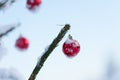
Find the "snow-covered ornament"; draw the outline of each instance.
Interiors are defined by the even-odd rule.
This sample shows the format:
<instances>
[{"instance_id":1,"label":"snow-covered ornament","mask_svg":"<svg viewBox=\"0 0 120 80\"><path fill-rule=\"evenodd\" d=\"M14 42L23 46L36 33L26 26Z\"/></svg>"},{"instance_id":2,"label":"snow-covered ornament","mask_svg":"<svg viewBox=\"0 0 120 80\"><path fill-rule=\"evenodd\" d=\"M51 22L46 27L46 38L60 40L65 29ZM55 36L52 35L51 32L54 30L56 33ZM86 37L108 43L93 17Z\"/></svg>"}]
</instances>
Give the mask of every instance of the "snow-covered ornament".
<instances>
[{"instance_id":1,"label":"snow-covered ornament","mask_svg":"<svg viewBox=\"0 0 120 80\"><path fill-rule=\"evenodd\" d=\"M32 11L36 11L39 7L42 2L41 0L27 0L27 8Z\"/></svg>"},{"instance_id":2,"label":"snow-covered ornament","mask_svg":"<svg viewBox=\"0 0 120 80\"><path fill-rule=\"evenodd\" d=\"M70 34L68 37L68 38L64 43L62 49L65 55L69 57L73 57L77 55L79 53L80 49L80 43L79 45L78 41L74 40Z\"/></svg>"},{"instance_id":3,"label":"snow-covered ornament","mask_svg":"<svg viewBox=\"0 0 120 80\"><path fill-rule=\"evenodd\" d=\"M15 45L18 49L23 50L27 50L29 46L29 42L28 39L22 36L20 36L16 41Z\"/></svg>"}]
</instances>

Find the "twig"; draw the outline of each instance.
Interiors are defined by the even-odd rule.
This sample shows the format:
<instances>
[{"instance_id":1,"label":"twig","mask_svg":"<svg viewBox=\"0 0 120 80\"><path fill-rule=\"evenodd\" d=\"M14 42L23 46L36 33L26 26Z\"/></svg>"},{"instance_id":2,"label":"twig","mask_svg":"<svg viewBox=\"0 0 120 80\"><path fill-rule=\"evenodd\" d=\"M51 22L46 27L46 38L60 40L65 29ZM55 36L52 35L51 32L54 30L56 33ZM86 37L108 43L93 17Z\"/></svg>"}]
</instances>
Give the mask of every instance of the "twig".
<instances>
[{"instance_id":1,"label":"twig","mask_svg":"<svg viewBox=\"0 0 120 80\"><path fill-rule=\"evenodd\" d=\"M61 30L57 37L55 38L49 47L44 53L39 60L33 71L28 80L35 80L36 77L40 70L43 66L44 63L48 57L55 48L57 45L62 39L66 33L70 28L70 25L68 24L66 24Z\"/></svg>"},{"instance_id":2,"label":"twig","mask_svg":"<svg viewBox=\"0 0 120 80\"><path fill-rule=\"evenodd\" d=\"M0 7L1 9L4 5L5 7L5 4L9 1L7 0L4 2L1 1L0 3Z\"/></svg>"},{"instance_id":3,"label":"twig","mask_svg":"<svg viewBox=\"0 0 120 80\"><path fill-rule=\"evenodd\" d=\"M20 25L20 23L16 24L18 25L12 25L10 29L5 32L0 34L0 38L1 38L6 35L10 32L14 30L14 29ZM10 25L9 24L9 26L10 26Z\"/></svg>"},{"instance_id":4,"label":"twig","mask_svg":"<svg viewBox=\"0 0 120 80\"><path fill-rule=\"evenodd\" d=\"M10 5L14 3L16 1L14 0L8 0L4 1L1 1L0 4L0 9L3 9L6 5ZM6 3L10 2L9 3L9 4Z\"/></svg>"}]
</instances>

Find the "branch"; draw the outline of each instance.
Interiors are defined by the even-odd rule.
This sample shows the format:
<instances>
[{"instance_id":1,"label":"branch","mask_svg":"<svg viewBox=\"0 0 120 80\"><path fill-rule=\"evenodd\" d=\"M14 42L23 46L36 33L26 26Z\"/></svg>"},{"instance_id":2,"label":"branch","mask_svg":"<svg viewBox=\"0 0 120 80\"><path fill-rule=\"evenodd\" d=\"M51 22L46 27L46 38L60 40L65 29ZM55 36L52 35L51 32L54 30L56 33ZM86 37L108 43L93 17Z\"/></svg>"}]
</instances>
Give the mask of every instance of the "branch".
<instances>
[{"instance_id":1,"label":"branch","mask_svg":"<svg viewBox=\"0 0 120 80\"><path fill-rule=\"evenodd\" d=\"M28 80L35 80L36 77L38 73L43 66L44 63L48 57L55 48L57 45L62 39L66 33L70 28L70 25L68 24L66 24L61 30L57 37L55 38L49 47L44 53L39 60L33 71Z\"/></svg>"},{"instance_id":2,"label":"branch","mask_svg":"<svg viewBox=\"0 0 120 80\"><path fill-rule=\"evenodd\" d=\"M5 5L8 1L9 0L7 0L4 2L1 1L0 4L0 8L4 7Z\"/></svg>"},{"instance_id":3,"label":"branch","mask_svg":"<svg viewBox=\"0 0 120 80\"><path fill-rule=\"evenodd\" d=\"M14 30L14 29L20 25L20 23L19 23L15 25L12 25L10 29L9 29L5 32L0 34L0 38L1 38L6 35L10 32ZM10 25L9 24L9 26L10 26Z\"/></svg>"},{"instance_id":4,"label":"branch","mask_svg":"<svg viewBox=\"0 0 120 80\"><path fill-rule=\"evenodd\" d=\"M11 0L9 0L5 0L7 1L1 1L0 4L0 9L4 9L2 8L6 7L6 5L10 5L16 1L14 0L9 1ZM10 1L10 3L8 4L7 3Z\"/></svg>"}]
</instances>

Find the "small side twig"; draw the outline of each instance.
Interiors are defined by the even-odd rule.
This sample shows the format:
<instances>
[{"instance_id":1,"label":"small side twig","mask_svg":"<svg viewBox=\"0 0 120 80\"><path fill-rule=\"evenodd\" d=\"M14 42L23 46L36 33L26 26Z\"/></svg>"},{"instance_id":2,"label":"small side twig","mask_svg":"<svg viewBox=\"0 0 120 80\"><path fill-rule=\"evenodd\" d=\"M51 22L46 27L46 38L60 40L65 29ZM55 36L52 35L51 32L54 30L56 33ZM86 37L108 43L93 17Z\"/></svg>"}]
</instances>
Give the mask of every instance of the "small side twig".
<instances>
[{"instance_id":1,"label":"small side twig","mask_svg":"<svg viewBox=\"0 0 120 80\"><path fill-rule=\"evenodd\" d=\"M7 5L5 4L9 5L13 4L15 1L16 0L8 0L4 1L0 1L0 9L2 9ZM6 3L10 2L9 3L9 4Z\"/></svg>"},{"instance_id":2,"label":"small side twig","mask_svg":"<svg viewBox=\"0 0 120 80\"><path fill-rule=\"evenodd\" d=\"M9 0L4 1L6 2L0 2L0 8L4 6L8 1Z\"/></svg>"},{"instance_id":3,"label":"small side twig","mask_svg":"<svg viewBox=\"0 0 120 80\"><path fill-rule=\"evenodd\" d=\"M20 25L20 23L16 24L18 25L8 25L12 27L5 32L0 34L0 38L1 38L6 35L10 32L14 30L14 29Z\"/></svg>"},{"instance_id":4,"label":"small side twig","mask_svg":"<svg viewBox=\"0 0 120 80\"><path fill-rule=\"evenodd\" d=\"M44 63L48 57L55 48L57 45L62 39L66 33L70 28L70 25L68 24L66 24L61 30L57 37L55 38L49 47L44 53L39 60L33 71L28 80L35 80L36 77L40 70L43 66Z\"/></svg>"}]
</instances>

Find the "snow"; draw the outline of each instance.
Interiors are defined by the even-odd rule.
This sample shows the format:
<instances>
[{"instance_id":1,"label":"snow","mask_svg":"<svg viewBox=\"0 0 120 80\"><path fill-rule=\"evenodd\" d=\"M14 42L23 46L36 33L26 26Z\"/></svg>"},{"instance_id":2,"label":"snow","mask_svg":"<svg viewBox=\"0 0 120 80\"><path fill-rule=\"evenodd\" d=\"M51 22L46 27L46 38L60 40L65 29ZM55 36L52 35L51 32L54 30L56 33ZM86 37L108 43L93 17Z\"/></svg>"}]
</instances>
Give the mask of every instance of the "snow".
<instances>
[{"instance_id":1,"label":"snow","mask_svg":"<svg viewBox=\"0 0 120 80\"><path fill-rule=\"evenodd\" d=\"M0 34L4 33L8 30L12 28L16 27L20 25L20 23L15 23L11 24L2 26L0 26Z\"/></svg>"},{"instance_id":2,"label":"snow","mask_svg":"<svg viewBox=\"0 0 120 80\"><path fill-rule=\"evenodd\" d=\"M2 45L4 44L0 43L0 61L7 53L7 49Z\"/></svg>"},{"instance_id":3,"label":"snow","mask_svg":"<svg viewBox=\"0 0 120 80\"><path fill-rule=\"evenodd\" d=\"M67 39L65 42L67 44L69 44L73 42L74 41L68 38Z\"/></svg>"},{"instance_id":4,"label":"snow","mask_svg":"<svg viewBox=\"0 0 120 80\"><path fill-rule=\"evenodd\" d=\"M0 80L24 80L23 76L15 69L13 68L8 69L2 68L0 68ZM4 26L0 26L0 34L2 34L6 32L7 31L12 28L20 25L19 23L15 23L13 24L12 24ZM0 39L0 60L7 54L7 50L2 41Z\"/></svg>"},{"instance_id":5,"label":"snow","mask_svg":"<svg viewBox=\"0 0 120 80\"><path fill-rule=\"evenodd\" d=\"M78 41L71 39L68 38L65 42L67 44L75 43L73 45L74 47L79 46L81 45L78 43Z\"/></svg>"},{"instance_id":6,"label":"snow","mask_svg":"<svg viewBox=\"0 0 120 80\"><path fill-rule=\"evenodd\" d=\"M23 76L15 69L13 68L8 69L2 68L0 70L0 80L24 80Z\"/></svg>"},{"instance_id":7,"label":"snow","mask_svg":"<svg viewBox=\"0 0 120 80\"><path fill-rule=\"evenodd\" d=\"M2 34L6 32L7 31L12 28L20 25L20 23L16 23L12 24L3 26L0 26L0 34ZM3 56L7 54L7 50L3 44L1 40L0 41L0 61L3 57Z\"/></svg>"},{"instance_id":8,"label":"snow","mask_svg":"<svg viewBox=\"0 0 120 80\"><path fill-rule=\"evenodd\" d=\"M46 49L42 52L41 56L40 55L37 59L37 65L39 65L39 63L41 60L41 58L48 50L50 46L51 45L48 45L44 48Z\"/></svg>"},{"instance_id":9,"label":"snow","mask_svg":"<svg viewBox=\"0 0 120 80\"><path fill-rule=\"evenodd\" d=\"M0 0L1 3L3 3L6 2L1 8L4 10L8 8L11 6L12 2L14 2L15 0L8 0L8 1L7 0ZM6 1L7 1L7 2Z\"/></svg>"}]
</instances>

